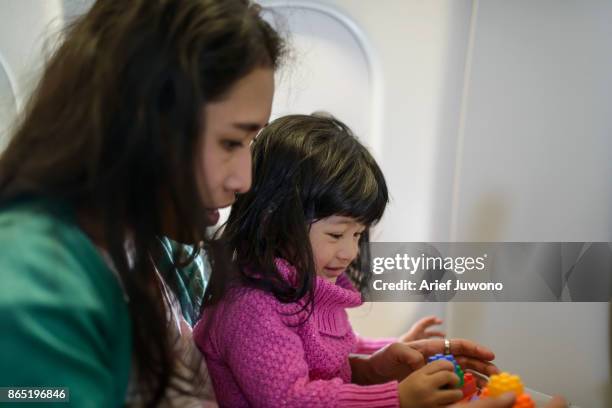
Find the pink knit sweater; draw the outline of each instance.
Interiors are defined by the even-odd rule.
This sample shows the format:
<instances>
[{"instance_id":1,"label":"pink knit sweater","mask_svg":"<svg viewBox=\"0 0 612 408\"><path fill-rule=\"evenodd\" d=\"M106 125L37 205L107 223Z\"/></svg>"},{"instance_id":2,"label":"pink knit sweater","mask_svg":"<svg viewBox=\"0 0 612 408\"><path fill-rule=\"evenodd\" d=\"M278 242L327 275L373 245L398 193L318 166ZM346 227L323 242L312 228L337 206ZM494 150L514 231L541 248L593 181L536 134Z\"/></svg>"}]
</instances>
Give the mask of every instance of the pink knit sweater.
<instances>
[{"instance_id":1,"label":"pink knit sweater","mask_svg":"<svg viewBox=\"0 0 612 408\"><path fill-rule=\"evenodd\" d=\"M351 370L348 357L350 353L369 353L385 345L388 341L368 341L358 338L352 331L345 308L361 305L361 296L354 288L347 277L342 275L335 284L317 277L315 295L315 308L313 314L303 325L298 325L304 315L298 303L284 304L275 299L273 295L256 289L242 287L231 289L223 300L205 313L194 329L194 339L205 356L219 405L227 407L395 407L399 407L398 383L394 381L378 385L361 386L351 383ZM296 272L286 261L279 259L276 266L289 282Z\"/></svg>"}]
</instances>

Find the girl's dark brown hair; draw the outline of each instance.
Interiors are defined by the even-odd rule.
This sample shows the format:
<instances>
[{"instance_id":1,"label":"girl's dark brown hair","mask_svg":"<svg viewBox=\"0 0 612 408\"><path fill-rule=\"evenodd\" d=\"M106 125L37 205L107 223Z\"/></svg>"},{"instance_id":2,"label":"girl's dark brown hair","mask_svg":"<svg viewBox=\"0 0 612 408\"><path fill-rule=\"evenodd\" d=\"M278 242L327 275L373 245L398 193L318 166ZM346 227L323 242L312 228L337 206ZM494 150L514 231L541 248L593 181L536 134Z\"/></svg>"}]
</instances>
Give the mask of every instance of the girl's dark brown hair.
<instances>
[{"instance_id":1,"label":"girl's dark brown hair","mask_svg":"<svg viewBox=\"0 0 612 408\"><path fill-rule=\"evenodd\" d=\"M63 40L49 60L7 148L0 159L0 204L27 194L62 200L79 212L86 211L102 231L100 240L108 251L128 295L132 323L134 360L140 387L150 406L157 405L170 383L174 361L160 289L157 283L154 263L161 255L158 237L164 235L168 217L175 220L174 238L197 248L205 239L205 213L195 180L196 143L204 128L202 109L205 104L222 98L235 82L256 68L276 68L283 49L280 37L259 15L260 8L244 0L139 0L117 1L99 0L90 10L67 27ZM129 263L124 245L128 234L134 244ZM223 261L213 255L214 268L223 268ZM172 286L172 276L166 276Z\"/></svg>"},{"instance_id":2,"label":"girl's dark brown hair","mask_svg":"<svg viewBox=\"0 0 612 408\"><path fill-rule=\"evenodd\" d=\"M389 199L384 175L372 156L344 123L328 115L289 115L275 120L262 130L253 144L253 181L251 190L238 196L221 237L237 261L238 267L234 275L213 273L206 292L204 306L212 305L222 298L233 281L270 292L281 302L294 302L304 300L303 304L308 313L312 312L313 291L316 274L313 254L309 238L309 228L312 223L333 215L352 217L366 226L359 243L359 254L349 269L348 274L357 288L364 294L371 278L369 243L369 227L381 219ZM287 282L276 269L275 260L281 256L297 268L296 284Z\"/></svg>"}]
</instances>

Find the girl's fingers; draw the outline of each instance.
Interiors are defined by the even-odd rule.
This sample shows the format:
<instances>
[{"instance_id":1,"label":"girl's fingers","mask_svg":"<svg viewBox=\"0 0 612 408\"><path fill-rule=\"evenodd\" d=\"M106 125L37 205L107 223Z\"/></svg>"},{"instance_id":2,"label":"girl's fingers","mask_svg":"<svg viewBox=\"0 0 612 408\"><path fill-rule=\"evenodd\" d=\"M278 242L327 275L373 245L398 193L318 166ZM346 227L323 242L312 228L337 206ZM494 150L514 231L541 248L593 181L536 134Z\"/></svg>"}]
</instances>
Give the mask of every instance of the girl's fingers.
<instances>
[{"instance_id":1,"label":"girl's fingers","mask_svg":"<svg viewBox=\"0 0 612 408\"><path fill-rule=\"evenodd\" d=\"M459 383L459 377L452 371L439 371L429 375L429 379L432 385L436 388L441 388L445 386L449 386L454 389Z\"/></svg>"},{"instance_id":2,"label":"girl's fingers","mask_svg":"<svg viewBox=\"0 0 612 408\"><path fill-rule=\"evenodd\" d=\"M458 389L453 390L440 390L436 392L435 397L436 402L438 405L445 406L455 403L459 401L463 398L463 392Z\"/></svg>"},{"instance_id":3,"label":"girl's fingers","mask_svg":"<svg viewBox=\"0 0 612 408\"><path fill-rule=\"evenodd\" d=\"M433 362L426 365L419 370L428 375L432 375L436 373L441 372L454 373L454 365L450 361L444 360L437 360Z\"/></svg>"}]
</instances>

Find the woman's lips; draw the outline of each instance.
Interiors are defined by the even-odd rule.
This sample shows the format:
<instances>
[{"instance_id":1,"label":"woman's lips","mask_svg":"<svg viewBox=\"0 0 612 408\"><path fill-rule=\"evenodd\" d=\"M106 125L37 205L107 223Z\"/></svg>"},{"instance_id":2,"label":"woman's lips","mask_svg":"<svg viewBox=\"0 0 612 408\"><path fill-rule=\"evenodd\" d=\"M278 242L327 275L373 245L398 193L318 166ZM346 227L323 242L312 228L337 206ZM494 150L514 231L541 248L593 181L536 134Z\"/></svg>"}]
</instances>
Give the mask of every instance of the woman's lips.
<instances>
[{"instance_id":1,"label":"woman's lips","mask_svg":"<svg viewBox=\"0 0 612 408\"><path fill-rule=\"evenodd\" d=\"M208 220L208 224L211 226L215 225L218 223L220 216L219 211L216 209L212 210L206 210L206 216Z\"/></svg>"}]
</instances>

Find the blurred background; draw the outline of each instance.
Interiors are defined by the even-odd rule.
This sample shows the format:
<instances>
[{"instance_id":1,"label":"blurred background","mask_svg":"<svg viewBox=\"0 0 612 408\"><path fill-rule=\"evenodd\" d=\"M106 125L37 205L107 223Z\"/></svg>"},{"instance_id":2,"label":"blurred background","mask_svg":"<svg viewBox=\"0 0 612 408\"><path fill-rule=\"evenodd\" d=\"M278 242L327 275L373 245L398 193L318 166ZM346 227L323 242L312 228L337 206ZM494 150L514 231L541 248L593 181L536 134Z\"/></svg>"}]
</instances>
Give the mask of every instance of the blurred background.
<instances>
[{"instance_id":1,"label":"blurred background","mask_svg":"<svg viewBox=\"0 0 612 408\"><path fill-rule=\"evenodd\" d=\"M384 171L393 197L386 215L373 234L376 241L425 242L429 241L612 242L612 1L509 0L319 0L261 0L269 19L290 38L291 58L279 73L273 116L326 110L346 122L372 151ZM561 394L582 408L612 407L611 360L611 309L609 303L370 303L350 313L354 326L363 336L401 335L418 318L434 313L443 318L448 336L471 338L494 349L500 368L521 375L528 387L550 394ZM11 123L37 77L50 44L65 23L89 8L91 0L3 0L0 4L0 149L6 143Z\"/></svg>"}]
</instances>

